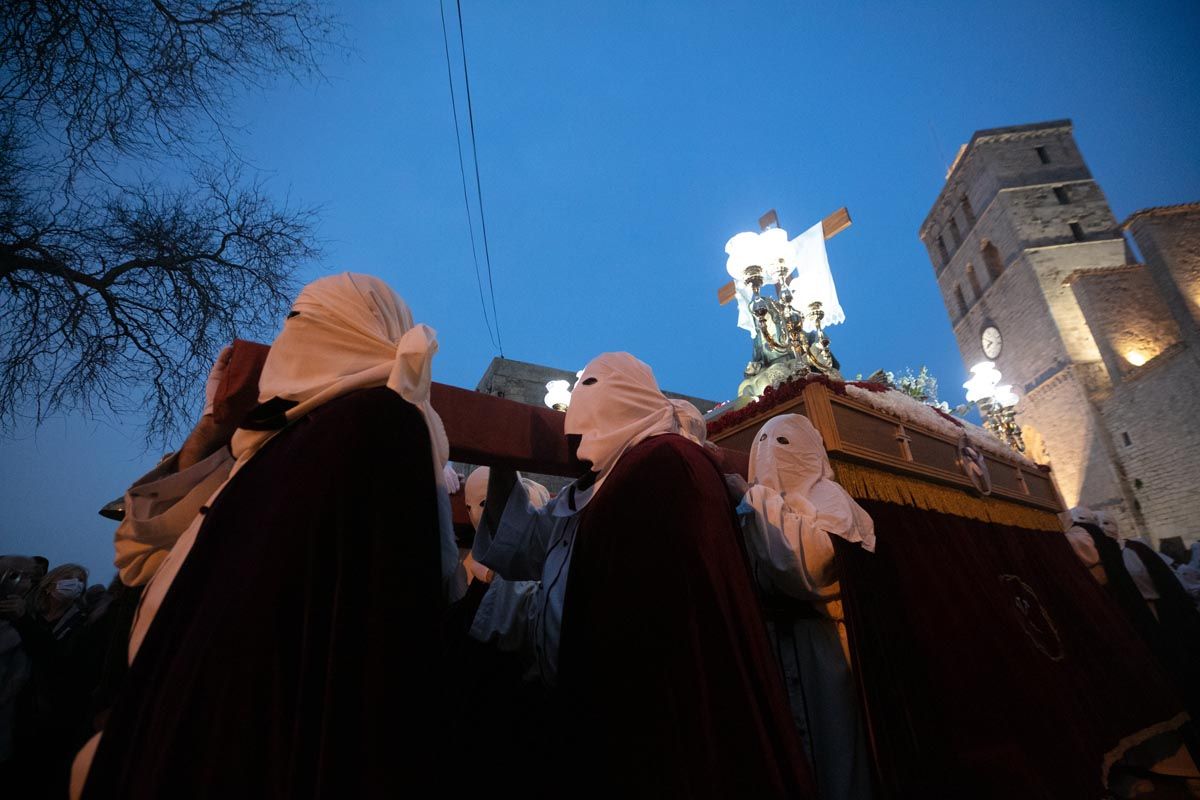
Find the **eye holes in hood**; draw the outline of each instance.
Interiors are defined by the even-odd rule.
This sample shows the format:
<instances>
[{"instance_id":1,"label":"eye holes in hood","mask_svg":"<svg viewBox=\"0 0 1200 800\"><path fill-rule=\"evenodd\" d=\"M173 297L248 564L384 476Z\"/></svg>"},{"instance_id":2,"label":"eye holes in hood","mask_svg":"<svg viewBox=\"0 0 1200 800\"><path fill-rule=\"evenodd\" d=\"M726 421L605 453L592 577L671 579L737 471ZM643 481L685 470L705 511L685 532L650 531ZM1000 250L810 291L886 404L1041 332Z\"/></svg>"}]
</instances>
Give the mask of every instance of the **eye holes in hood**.
<instances>
[{"instance_id":1,"label":"eye holes in hood","mask_svg":"<svg viewBox=\"0 0 1200 800\"><path fill-rule=\"evenodd\" d=\"M785 445L790 444L789 440L785 437L779 435L776 439L777 443Z\"/></svg>"},{"instance_id":2,"label":"eye holes in hood","mask_svg":"<svg viewBox=\"0 0 1200 800\"><path fill-rule=\"evenodd\" d=\"M579 382L581 385L588 386L595 384L599 381L595 376L591 376Z\"/></svg>"}]
</instances>

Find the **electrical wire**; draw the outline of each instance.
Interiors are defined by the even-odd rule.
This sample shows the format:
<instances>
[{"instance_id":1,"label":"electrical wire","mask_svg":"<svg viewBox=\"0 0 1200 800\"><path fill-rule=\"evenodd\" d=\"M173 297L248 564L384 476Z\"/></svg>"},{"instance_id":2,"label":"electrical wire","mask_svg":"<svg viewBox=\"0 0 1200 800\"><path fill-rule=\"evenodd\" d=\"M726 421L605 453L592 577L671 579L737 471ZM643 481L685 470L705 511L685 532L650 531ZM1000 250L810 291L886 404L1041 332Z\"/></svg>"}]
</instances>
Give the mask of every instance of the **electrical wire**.
<instances>
[{"instance_id":1,"label":"electrical wire","mask_svg":"<svg viewBox=\"0 0 1200 800\"><path fill-rule=\"evenodd\" d=\"M476 182L477 197L488 276L492 307L492 315L496 328L496 338L500 356L504 356L499 323L495 300L493 275L482 194L477 151L472 99L471 94L461 7L461 0L456 0L462 56L465 88L468 110L469 124Z\"/></svg>"},{"instance_id":2,"label":"electrical wire","mask_svg":"<svg viewBox=\"0 0 1200 800\"><path fill-rule=\"evenodd\" d=\"M457 111L457 104L453 78L444 9L444 0L440 0L440 6L446 62L459 164L473 260L483 317L493 346L502 352L498 339L498 323L496 332L494 333L483 292L482 281L477 254L477 246L474 234L474 226L471 211L461 142L460 127ZM490 284L490 262L489 264L489 286ZM493 292L493 314L495 309Z\"/></svg>"}]
</instances>

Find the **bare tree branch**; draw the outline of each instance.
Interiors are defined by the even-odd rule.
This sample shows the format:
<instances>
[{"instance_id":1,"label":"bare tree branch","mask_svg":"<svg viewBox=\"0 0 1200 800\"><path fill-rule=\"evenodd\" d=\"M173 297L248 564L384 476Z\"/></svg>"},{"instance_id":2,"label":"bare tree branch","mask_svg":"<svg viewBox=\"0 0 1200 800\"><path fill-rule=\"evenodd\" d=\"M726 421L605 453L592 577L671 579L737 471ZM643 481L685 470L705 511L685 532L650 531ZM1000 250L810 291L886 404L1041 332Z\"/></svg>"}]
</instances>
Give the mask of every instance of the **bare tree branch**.
<instances>
[{"instance_id":1,"label":"bare tree branch","mask_svg":"<svg viewBox=\"0 0 1200 800\"><path fill-rule=\"evenodd\" d=\"M317 255L314 210L277 205L259 181L234 166L193 170L189 163L238 165L242 161L228 144L230 101L240 92L281 76L293 79L312 77L337 28L334 18L311 0L6 0L0 19L0 432L11 430L19 419L70 411L144 414L149 439L164 439L187 427L204 375L219 348L235 337L262 337L275 330L293 295L297 268ZM180 185L118 178L151 161L192 178Z\"/></svg>"},{"instance_id":2,"label":"bare tree branch","mask_svg":"<svg viewBox=\"0 0 1200 800\"><path fill-rule=\"evenodd\" d=\"M28 407L39 421L47 414L99 404L119 412L146 411L152 437L165 436L186 426L213 354L233 337L261 336L277 328L295 291L294 265L315 257L312 210L278 209L255 183L244 187L237 174L202 175L195 190L166 192L144 185L115 194L100 208L79 200L53 223L48 213L33 206L0 210L0 427L10 427Z\"/></svg>"}]
</instances>

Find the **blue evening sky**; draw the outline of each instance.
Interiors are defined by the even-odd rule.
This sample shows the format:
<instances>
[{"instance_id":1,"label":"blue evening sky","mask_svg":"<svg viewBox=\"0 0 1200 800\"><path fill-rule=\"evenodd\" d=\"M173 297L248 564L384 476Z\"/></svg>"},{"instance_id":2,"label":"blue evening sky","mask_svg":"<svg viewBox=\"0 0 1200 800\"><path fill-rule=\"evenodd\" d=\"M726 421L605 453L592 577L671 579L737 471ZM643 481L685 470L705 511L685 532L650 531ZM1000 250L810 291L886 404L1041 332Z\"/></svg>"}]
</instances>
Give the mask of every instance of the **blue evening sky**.
<instances>
[{"instance_id":1,"label":"blue evening sky","mask_svg":"<svg viewBox=\"0 0 1200 800\"><path fill-rule=\"evenodd\" d=\"M462 1L500 328L507 357L574 369L602 350L629 350L653 366L663 388L715 399L733 395L750 349L732 306L717 307L714 292L725 281L723 243L772 206L794 234L841 206L849 206L854 226L828 244L847 322L830 332L846 374L927 364L941 381L943 399L961 403L965 371L917 229L937 195L954 152L977 129L1071 117L1080 146L1119 220L1140 207L1200 200L1200 4L1192 2L928 2L920 3ZM298 203L321 205L326 254L304 277L345 270L375 273L388 280L441 335L434 379L472 389L495 353L483 325L466 226L436 1L345 3L346 38L354 52L329 58L326 80L314 86L277 85L241 99L234 110L244 156L271 174L270 188ZM111 524L95 510L153 464L160 452L145 446L137 418L90 420L69 416L0 442L0 550L83 562L99 581L111 578Z\"/></svg>"}]
</instances>

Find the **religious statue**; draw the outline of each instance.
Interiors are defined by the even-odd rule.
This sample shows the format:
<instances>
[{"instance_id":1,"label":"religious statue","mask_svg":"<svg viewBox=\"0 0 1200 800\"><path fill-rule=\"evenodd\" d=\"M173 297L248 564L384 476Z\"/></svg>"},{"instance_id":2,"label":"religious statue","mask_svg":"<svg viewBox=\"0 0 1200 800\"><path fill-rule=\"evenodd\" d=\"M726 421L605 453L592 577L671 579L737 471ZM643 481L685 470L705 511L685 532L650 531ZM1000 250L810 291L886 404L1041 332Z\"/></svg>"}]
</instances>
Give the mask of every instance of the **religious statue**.
<instances>
[{"instance_id":1,"label":"religious statue","mask_svg":"<svg viewBox=\"0 0 1200 800\"><path fill-rule=\"evenodd\" d=\"M752 355L738 390L738 397L760 395L766 387L815 372L840 379L839 365L832 352L823 326L842 322L846 318L838 301L823 242L850 224L848 213L843 209L789 242L786 231L779 227L774 210L760 218L761 233L745 232L732 237L726 245L728 272L735 280L720 291L721 300L737 299L739 325L753 338ZM774 284L775 297L762 294L766 283Z\"/></svg>"}]
</instances>

